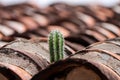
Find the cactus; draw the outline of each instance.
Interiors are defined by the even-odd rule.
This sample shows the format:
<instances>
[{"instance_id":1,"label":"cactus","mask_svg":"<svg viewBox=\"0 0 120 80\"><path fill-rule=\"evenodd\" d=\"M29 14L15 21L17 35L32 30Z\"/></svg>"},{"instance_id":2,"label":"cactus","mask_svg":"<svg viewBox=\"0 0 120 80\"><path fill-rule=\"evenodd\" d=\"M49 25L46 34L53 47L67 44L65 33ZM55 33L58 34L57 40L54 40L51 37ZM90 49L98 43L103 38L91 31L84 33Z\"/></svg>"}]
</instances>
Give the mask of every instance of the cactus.
<instances>
[{"instance_id":1,"label":"cactus","mask_svg":"<svg viewBox=\"0 0 120 80\"><path fill-rule=\"evenodd\" d=\"M51 31L51 32L49 36L49 45L50 57L50 61L53 62L57 61L61 59L63 59L64 47L64 39L62 35L59 31L55 30Z\"/></svg>"}]
</instances>

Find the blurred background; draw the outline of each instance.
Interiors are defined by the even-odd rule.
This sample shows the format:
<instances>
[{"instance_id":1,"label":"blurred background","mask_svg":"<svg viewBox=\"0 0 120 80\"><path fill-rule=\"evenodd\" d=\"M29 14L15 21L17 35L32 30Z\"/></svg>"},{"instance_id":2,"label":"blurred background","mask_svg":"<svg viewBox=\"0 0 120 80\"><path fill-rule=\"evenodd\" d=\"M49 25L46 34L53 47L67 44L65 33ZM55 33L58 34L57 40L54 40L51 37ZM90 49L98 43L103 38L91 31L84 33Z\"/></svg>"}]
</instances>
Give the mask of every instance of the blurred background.
<instances>
[{"instance_id":1,"label":"blurred background","mask_svg":"<svg viewBox=\"0 0 120 80\"><path fill-rule=\"evenodd\" d=\"M64 36L67 44L75 50L80 50L87 46L91 44L99 41L103 41L108 39L112 39L120 36L120 22L119 24L120 18L120 0L41 0L0 0L0 41L7 42L13 41L17 38L22 38L31 39L43 37L47 37L51 30L59 30Z\"/></svg>"}]
</instances>

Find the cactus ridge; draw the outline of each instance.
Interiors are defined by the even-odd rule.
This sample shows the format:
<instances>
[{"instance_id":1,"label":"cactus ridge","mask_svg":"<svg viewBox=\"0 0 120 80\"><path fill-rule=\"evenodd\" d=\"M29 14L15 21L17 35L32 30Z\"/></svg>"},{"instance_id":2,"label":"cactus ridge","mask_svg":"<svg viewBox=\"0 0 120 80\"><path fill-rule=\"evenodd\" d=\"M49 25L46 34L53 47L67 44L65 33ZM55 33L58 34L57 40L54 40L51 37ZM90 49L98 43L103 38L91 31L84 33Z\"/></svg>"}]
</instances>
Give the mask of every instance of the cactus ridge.
<instances>
[{"instance_id":1,"label":"cactus ridge","mask_svg":"<svg viewBox=\"0 0 120 80\"><path fill-rule=\"evenodd\" d=\"M50 61L53 62L57 61L61 59L63 59L64 47L64 39L61 33L57 30L53 30L53 32L52 30L49 36L49 43L50 57Z\"/></svg>"}]
</instances>

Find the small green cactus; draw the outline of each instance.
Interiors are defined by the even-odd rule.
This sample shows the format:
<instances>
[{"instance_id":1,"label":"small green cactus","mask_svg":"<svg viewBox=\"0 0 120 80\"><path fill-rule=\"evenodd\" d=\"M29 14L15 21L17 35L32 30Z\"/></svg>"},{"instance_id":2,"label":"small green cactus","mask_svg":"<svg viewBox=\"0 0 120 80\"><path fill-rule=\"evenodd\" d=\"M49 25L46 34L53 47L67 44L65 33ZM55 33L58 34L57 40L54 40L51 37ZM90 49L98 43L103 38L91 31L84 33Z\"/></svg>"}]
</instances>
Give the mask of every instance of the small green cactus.
<instances>
[{"instance_id":1,"label":"small green cactus","mask_svg":"<svg viewBox=\"0 0 120 80\"><path fill-rule=\"evenodd\" d=\"M64 47L64 39L62 35L59 31L55 30L51 31L51 32L49 36L49 46L50 56L50 60L51 62L55 62L61 59L63 59Z\"/></svg>"}]
</instances>

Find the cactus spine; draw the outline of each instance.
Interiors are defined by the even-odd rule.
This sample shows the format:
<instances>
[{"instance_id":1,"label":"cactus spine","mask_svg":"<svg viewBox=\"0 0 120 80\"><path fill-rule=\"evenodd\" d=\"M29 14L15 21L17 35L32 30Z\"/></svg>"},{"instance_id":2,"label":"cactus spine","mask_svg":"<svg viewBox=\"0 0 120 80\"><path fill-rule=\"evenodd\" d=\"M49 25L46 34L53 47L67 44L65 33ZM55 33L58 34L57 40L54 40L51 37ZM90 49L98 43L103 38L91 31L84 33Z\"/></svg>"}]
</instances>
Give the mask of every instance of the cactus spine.
<instances>
[{"instance_id":1,"label":"cactus spine","mask_svg":"<svg viewBox=\"0 0 120 80\"><path fill-rule=\"evenodd\" d=\"M57 61L61 59L63 59L64 47L64 39L62 35L59 31L55 30L53 32L52 30L49 36L49 45L50 57L50 61L53 62Z\"/></svg>"}]
</instances>

